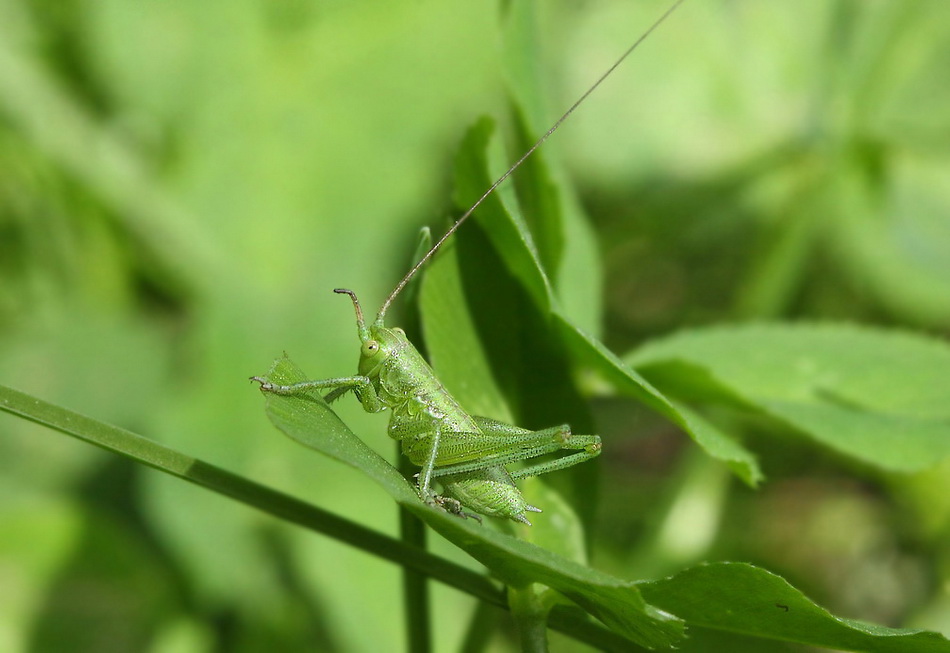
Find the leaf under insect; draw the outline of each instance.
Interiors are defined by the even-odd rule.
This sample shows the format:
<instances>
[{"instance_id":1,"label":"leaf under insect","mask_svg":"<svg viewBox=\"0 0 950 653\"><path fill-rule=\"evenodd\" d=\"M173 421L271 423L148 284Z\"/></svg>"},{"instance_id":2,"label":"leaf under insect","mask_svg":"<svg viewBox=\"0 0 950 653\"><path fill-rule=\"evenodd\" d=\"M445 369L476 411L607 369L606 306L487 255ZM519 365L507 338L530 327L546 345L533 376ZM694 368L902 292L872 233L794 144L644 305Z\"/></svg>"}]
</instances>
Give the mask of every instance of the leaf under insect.
<instances>
[{"instance_id":1,"label":"leaf under insect","mask_svg":"<svg viewBox=\"0 0 950 653\"><path fill-rule=\"evenodd\" d=\"M319 397L282 396L270 394L267 413L276 426L296 440L360 470L384 487L398 501L446 538L484 564L497 578L516 588L538 583L556 590L616 632L647 648L674 647L690 626L780 641L791 641L843 650L878 651L885 653L950 653L950 643L941 635L928 631L887 628L834 617L780 577L766 570L744 563L718 563L695 566L661 580L633 582L602 573L545 549L423 504L399 473L358 439ZM287 358L277 360L268 377L278 383L294 383L306 378Z\"/></svg>"},{"instance_id":2,"label":"leaf under insect","mask_svg":"<svg viewBox=\"0 0 950 653\"><path fill-rule=\"evenodd\" d=\"M315 391L307 396L267 394L267 415L275 426L296 441L360 470L382 486L395 499L448 539L488 567L494 575L509 585L522 588L532 583L539 583L560 592L614 630L641 645L652 648L672 646L682 635L683 625L679 619L647 604L633 583L594 570L542 548L424 504L412 488L395 469L363 443L333 412ZM265 378L274 384L290 384L305 380L305 375L286 357L276 361Z\"/></svg>"}]
</instances>

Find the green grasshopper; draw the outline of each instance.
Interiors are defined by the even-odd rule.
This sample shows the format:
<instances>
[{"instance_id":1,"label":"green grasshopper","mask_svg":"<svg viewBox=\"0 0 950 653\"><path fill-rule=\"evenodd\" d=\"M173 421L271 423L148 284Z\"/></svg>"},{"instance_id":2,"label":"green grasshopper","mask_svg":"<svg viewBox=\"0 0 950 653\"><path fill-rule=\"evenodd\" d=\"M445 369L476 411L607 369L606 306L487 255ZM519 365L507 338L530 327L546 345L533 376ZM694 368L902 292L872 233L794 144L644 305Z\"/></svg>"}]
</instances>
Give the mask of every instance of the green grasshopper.
<instances>
[{"instance_id":1,"label":"green grasshopper","mask_svg":"<svg viewBox=\"0 0 950 653\"><path fill-rule=\"evenodd\" d=\"M287 394L316 389L329 391L324 398L328 403L351 391L356 394L365 410L373 413L391 409L388 433L401 443L402 453L422 469L418 476L418 491L424 501L463 516L476 516L464 511L463 507L476 513L508 518L530 524L525 515L526 511L541 512L527 503L514 482L518 479L567 467L597 455L601 447L599 436L572 435L567 425L536 431L531 431L488 418L469 415L442 385L435 373L408 339L402 329L385 327L383 311L371 326L366 326L356 294L349 289L335 289L337 293L349 295L355 307L361 348L358 376L302 382L287 386L276 386L256 377L264 391ZM562 449L575 450L571 455L511 472L504 465L555 452ZM436 479L442 484L443 494L434 493L431 486Z\"/></svg>"},{"instance_id":2,"label":"green grasshopper","mask_svg":"<svg viewBox=\"0 0 950 653\"><path fill-rule=\"evenodd\" d=\"M502 184L683 0L678 0L560 117L548 131L498 179L485 192L414 265L386 299L373 323L367 328L356 292L338 287L334 292L349 295L354 305L361 348L358 375L275 386L263 377L252 377L264 392L288 395L315 390L328 390L323 399L329 403L352 391L367 412L391 411L388 434L400 443L403 455L422 469L417 476L420 499L460 516L480 519L479 514L505 518L530 525L525 513L542 511L527 502L514 481L562 469L591 459L601 452L601 441L598 435L573 435L568 424L532 431L486 417L471 416L447 390L401 328L384 326L387 308L443 244L471 216L481 203ZM568 454L511 471L507 465L566 450ZM442 486L441 494L432 490L435 480Z\"/></svg>"}]
</instances>

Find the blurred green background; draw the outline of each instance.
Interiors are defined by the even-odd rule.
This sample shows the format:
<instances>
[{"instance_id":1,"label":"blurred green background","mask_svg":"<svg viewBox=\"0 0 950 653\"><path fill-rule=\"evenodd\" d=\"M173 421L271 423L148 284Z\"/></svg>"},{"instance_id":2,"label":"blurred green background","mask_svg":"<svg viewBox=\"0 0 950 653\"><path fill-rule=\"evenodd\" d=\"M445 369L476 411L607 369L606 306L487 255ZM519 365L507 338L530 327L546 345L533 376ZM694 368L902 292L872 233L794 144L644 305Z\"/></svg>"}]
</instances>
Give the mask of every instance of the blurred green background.
<instances>
[{"instance_id":1,"label":"blurred green background","mask_svg":"<svg viewBox=\"0 0 950 653\"><path fill-rule=\"evenodd\" d=\"M506 115L506 80L518 79L501 33L501 8L483 0L232 0L228 2L0 0L0 382L129 429L392 534L397 524L392 501L356 473L300 448L268 425L259 395L248 381L285 350L312 375L352 374L358 354L351 306L329 290L348 286L375 308L404 271L422 224L441 225L448 211L451 154L465 128L481 114ZM619 353L683 326L762 318L844 320L948 334L950 306L950 5L940 0L758 2L689 0L545 147L572 179L600 240L604 259L604 340ZM397 568L9 416L0 419L0 651L398 650L403 644ZM911 477L886 477L746 423L770 480L758 493L743 488L665 423L627 400L597 399L600 432L613 445L600 463L605 478L591 557L595 565L630 578L657 576L703 559L746 559L774 569L838 615L950 631L950 466ZM562 0L538 3L535 49L530 57L549 123L667 6L661 1ZM437 650L454 650L466 627L473 604L458 593L436 587ZM377 450L392 457L383 419L346 400L338 411ZM465 561L445 544L433 542L436 552Z\"/></svg>"}]
</instances>

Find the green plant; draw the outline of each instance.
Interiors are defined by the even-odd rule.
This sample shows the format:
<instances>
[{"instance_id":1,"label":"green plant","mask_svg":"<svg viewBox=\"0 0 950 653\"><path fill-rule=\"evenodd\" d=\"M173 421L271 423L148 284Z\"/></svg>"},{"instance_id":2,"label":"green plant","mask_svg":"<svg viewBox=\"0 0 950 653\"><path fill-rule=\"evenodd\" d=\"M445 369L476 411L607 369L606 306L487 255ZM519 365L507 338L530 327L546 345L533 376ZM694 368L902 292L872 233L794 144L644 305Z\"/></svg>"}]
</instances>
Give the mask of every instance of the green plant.
<instances>
[{"instance_id":1,"label":"green plant","mask_svg":"<svg viewBox=\"0 0 950 653\"><path fill-rule=\"evenodd\" d=\"M429 269L418 298L419 323L404 315L446 383L475 412L537 426L570 421L579 432L594 412L605 429L602 492L588 464L563 475L555 491L530 483L551 520L519 532L526 542L426 509L379 454L383 427L340 405L344 421L305 399L270 398L268 413L290 435L361 470L348 476L316 455L303 455L252 420L260 405L243 380L275 349L285 348L313 374L353 372L352 319L328 293L333 285L361 283L334 254L339 242L381 243L356 259L381 263L352 272L380 290L408 258L388 241L414 232L404 222L362 224L355 239L313 223L309 237L273 225L252 233L260 249L222 265L215 238L191 239L187 258L148 225L182 228L152 187L137 195L101 168L86 170L16 112L23 95L6 96L5 159L20 161L20 184L4 186L5 215L34 215L22 196L47 200L37 215L63 215L88 257L44 257L44 246L70 252L69 244L41 238L10 239L24 264L5 270L11 301L41 287L51 259L67 265L70 300L59 309L76 339L55 340L56 301L24 318L8 308L4 368L30 395L3 390L2 407L347 542L337 549L181 484L111 465L82 448L49 446L37 434L12 428L6 451L4 541L46 583L10 593L40 644L57 644L45 619L56 619L75 648L210 647L214 641L249 650L277 642L288 650L315 641L344 650L376 641L399 594L348 596L349 577L330 574L370 565L356 547L444 581L496 607L506 603L498 584L463 566L467 560L437 540L430 555L379 534L390 529L387 493L515 590L508 599L527 633L536 633L552 594L537 591L534 582L555 589L614 630L609 632L574 607L556 606L550 624L603 648L674 642L684 621L694 650L751 648L797 642L855 650L947 650L946 640L933 633L899 631L833 618L764 566L780 571L812 595L850 611L868 604L891 622L911 614L939 629L946 552L947 345L936 336L947 323L936 251L945 246L941 185L922 183L945 169L904 141L912 131L879 129L897 99L884 74L908 59L926 80L926 45L944 29L922 3L883 3L877 15L840 2L837 16L817 3L794 9L817 23L829 12L836 63L813 113L822 128L761 149L723 173L658 176L620 184L588 179L583 203L601 211L597 227L606 248L610 349L597 341L599 258L570 187L538 159L518 177L523 219L497 201ZM456 166L457 204L463 206L492 179L485 152L492 126L482 121L468 133ZM493 634L496 612L479 608L470 621L456 593L432 600L438 641L471 621L470 643ZM112 619L81 614L82 579L150 599L130 615L106 600ZM49 395L162 439L162 446L36 400ZM538 126L539 93L517 82L528 117L515 120L515 152ZM268 187L264 174L251 194L232 180L223 186L233 209ZM87 625L114 622L117 613L130 628L91 643ZM849 584L880 602L850 604L823 582ZM42 170L62 185L31 193L26 171ZM897 576L919 581L899 589L860 582ZM182 178L212 180L184 153ZM199 207L201 201L167 180L163 191ZM516 77L536 60L513 45ZM8 233L27 234L44 222L8 221ZM784 318L783 323L727 325L741 317ZM327 323L313 323L313 285L319 297ZM184 450L242 472L235 475L182 454ZM172 93L148 100L173 116ZM320 254L291 248L298 241L327 246ZM48 339L33 346L19 319ZM863 277L877 280L862 294L850 285ZM314 257L319 274L302 274L299 266ZM699 446L684 445L668 425L681 429ZM585 544L592 549L597 572L583 564ZM347 520L324 514L313 503L345 512ZM134 24L116 4L104 14ZM74 135L77 122L58 121L55 129ZM282 362L272 373L294 378L295 369ZM108 263L105 270L81 267L91 258ZM529 222L535 251L528 247L522 220ZM113 279L110 296L93 279ZM294 166L280 180L297 187ZM57 547L73 559L55 566ZM314 282L345 269L346 279ZM729 558L759 562L700 564ZM885 238L888 224L904 238ZM120 582L116 569L136 572ZM924 134L928 121L910 121Z\"/></svg>"}]
</instances>

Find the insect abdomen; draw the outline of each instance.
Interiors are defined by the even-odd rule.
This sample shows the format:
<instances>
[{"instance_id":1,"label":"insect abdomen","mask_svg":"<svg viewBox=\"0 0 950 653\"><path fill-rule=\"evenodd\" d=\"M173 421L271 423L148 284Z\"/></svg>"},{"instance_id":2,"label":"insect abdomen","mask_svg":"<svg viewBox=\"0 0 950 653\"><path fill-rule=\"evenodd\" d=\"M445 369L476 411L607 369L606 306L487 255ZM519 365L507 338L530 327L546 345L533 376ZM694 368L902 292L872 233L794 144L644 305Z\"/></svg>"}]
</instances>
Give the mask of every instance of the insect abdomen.
<instances>
[{"instance_id":1,"label":"insect abdomen","mask_svg":"<svg viewBox=\"0 0 950 653\"><path fill-rule=\"evenodd\" d=\"M381 365L378 374L378 389L380 398L392 410L388 431L390 436L401 442L402 452L413 464L424 467L431 459L433 446L438 447L438 435L457 440L461 437L476 438L483 434L474 419L464 410L439 381L434 372L417 351L407 344L394 350L388 360ZM446 496L456 499L467 509L486 515L512 519L529 524L524 512L539 510L527 503L504 466L494 466L462 474L441 476L437 479L442 485ZM435 465L445 464L436 448Z\"/></svg>"},{"instance_id":2,"label":"insect abdomen","mask_svg":"<svg viewBox=\"0 0 950 653\"><path fill-rule=\"evenodd\" d=\"M529 505L504 468L496 467L457 477L448 476L441 479L446 494L458 500L465 507L485 515L512 519L529 523L525 516L526 511L538 511L534 507Z\"/></svg>"}]
</instances>

